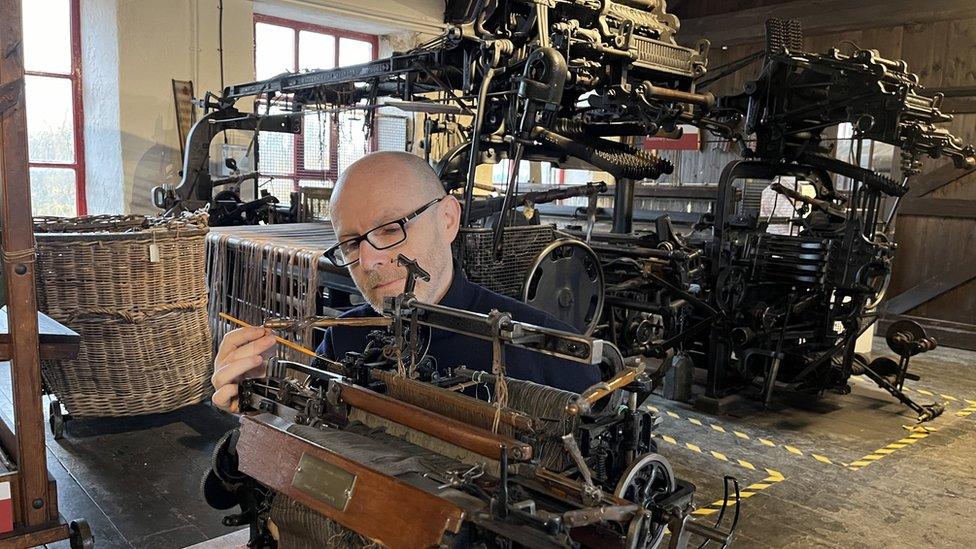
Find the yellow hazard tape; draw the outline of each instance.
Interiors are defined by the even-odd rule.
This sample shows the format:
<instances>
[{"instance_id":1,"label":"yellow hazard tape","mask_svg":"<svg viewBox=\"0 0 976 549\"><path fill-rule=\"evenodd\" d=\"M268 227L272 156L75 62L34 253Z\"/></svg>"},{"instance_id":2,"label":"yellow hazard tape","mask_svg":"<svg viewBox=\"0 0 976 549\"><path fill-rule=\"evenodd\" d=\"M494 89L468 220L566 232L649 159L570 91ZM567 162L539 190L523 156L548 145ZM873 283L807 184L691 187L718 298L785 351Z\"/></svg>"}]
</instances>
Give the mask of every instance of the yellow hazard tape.
<instances>
[{"instance_id":1,"label":"yellow hazard tape","mask_svg":"<svg viewBox=\"0 0 976 549\"><path fill-rule=\"evenodd\" d=\"M652 412L657 413L663 413L675 419L686 420L691 424L703 428L707 428L720 433L732 435L743 440L755 441L767 447L779 447L791 454L802 457L809 457L823 464L843 466L843 464L828 457L821 454L810 453L808 454L796 447L785 444L781 444L769 439L758 437L753 437L743 432L736 430L729 430L717 423L707 423L701 419L690 417L685 417L672 410L662 409L656 406L648 404L645 407ZM700 451L700 449L694 451Z\"/></svg>"},{"instance_id":2,"label":"yellow hazard tape","mask_svg":"<svg viewBox=\"0 0 976 549\"><path fill-rule=\"evenodd\" d=\"M856 471L868 466L875 462L884 458L903 448L913 445L927 437L937 429L921 426L905 427L910 429L911 434L871 453L848 465L848 469Z\"/></svg>"},{"instance_id":3,"label":"yellow hazard tape","mask_svg":"<svg viewBox=\"0 0 976 549\"><path fill-rule=\"evenodd\" d=\"M746 460L731 458L727 455L721 452L715 451L704 451L700 446L686 442L680 442L674 437L666 434L654 433L653 436L671 445L681 447L703 455L707 455L721 461L737 464L739 466L751 470L757 470L756 466Z\"/></svg>"},{"instance_id":4,"label":"yellow hazard tape","mask_svg":"<svg viewBox=\"0 0 976 549\"><path fill-rule=\"evenodd\" d=\"M971 407L976 406L976 400L964 398L931 390L916 388L907 385L902 387L905 392L916 393L932 398L938 397L944 400L946 404L952 404L967 407ZM878 388L874 383L851 377L851 381L867 387Z\"/></svg>"},{"instance_id":5,"label":"yellow hazard tape","mask_svg":"<svg viewBox=\"0 0 976 549\"><path fill-rule=\"evenodd\" d=\"M749 485L739 490L739 499L746 499L755 495L762 490L767 489L785 480L785 477L777 471L770 469L765 469L767 476L760 481ZM693 511L691 515L702 516L708 516L719 512L723 507L735 505L734 494L730 494L729 499L718 500Z\"/></svg>"},{"instance_id":6,"label":"yellow hazard tape","mask_svg":"<svg viewBox=\"0 0 976 549\"><path fill-rule=\"evenodd\" d=\"M908 386L904 386L903 390L907 392L914 392L929 397L939 397L945 400L947 404L950 403L966 407L972 407L976 406L976 400L964 398L943 393L919 388L915 388Z\"/></svg>"},{"instance_id":7,"label":"yellow hazard tape","mask_svg":"<svg viewBox=\"0 0 976 549\"><path fill-rule=\"evenodd\" d=\"M976 413L976 405L973 405L956 412L955 416L962 417L967 417L972 414Z\"/></svg>"}]
</instances>

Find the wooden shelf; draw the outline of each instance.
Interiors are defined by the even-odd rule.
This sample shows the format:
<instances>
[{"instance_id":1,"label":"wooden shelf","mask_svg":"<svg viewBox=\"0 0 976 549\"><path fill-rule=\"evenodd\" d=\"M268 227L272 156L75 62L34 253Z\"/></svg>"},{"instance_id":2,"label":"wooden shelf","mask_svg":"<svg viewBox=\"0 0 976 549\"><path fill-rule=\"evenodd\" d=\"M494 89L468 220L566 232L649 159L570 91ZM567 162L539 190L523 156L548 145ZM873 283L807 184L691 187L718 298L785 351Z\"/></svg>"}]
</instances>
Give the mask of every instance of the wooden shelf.
<instances>
[{"instance_id":1,"label":"wooden shelf","mask_svg":"<svg viewBox=\"0 0 976 549\"><path fill-rule=\"evenodd\" d=\"M40 359L69 359L77 357L80 347L81 336L77 333L42 313L38 312L38 321L40 352ZM0 360L9 360L10 354L10 339L8 323L7 307L5 306L0 309Z\"/></svg>"}]
</instances>

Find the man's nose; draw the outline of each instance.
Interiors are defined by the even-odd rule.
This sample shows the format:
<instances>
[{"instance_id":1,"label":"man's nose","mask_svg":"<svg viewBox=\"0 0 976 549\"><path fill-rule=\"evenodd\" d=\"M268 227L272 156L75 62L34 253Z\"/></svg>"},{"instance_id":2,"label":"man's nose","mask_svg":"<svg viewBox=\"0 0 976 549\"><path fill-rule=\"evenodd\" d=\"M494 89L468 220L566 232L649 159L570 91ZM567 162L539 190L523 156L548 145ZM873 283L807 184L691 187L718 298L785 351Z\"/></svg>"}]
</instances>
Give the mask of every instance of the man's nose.
<instances>
[{"instance_id":1,"label":"man's nose","mask_svg":"<svg viewBox=\"0 0 976 549\"><path fill-rule=\"evenodd\" d=\"M359 258L360 266L366 270L374 270L383 264L389 262L390 258L390 250L378 250L365 239L359 243Z\"/></svg>"}]
</instances>

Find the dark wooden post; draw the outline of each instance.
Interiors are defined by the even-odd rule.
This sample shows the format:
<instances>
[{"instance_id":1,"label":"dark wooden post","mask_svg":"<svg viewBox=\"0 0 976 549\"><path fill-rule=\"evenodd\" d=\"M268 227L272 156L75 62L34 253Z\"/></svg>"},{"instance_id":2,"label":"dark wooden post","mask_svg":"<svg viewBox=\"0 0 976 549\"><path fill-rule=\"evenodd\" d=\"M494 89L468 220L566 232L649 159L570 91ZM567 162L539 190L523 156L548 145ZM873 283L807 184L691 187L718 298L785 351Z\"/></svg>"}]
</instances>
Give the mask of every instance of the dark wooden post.
<instances>
[{"instance_id":1,"label":"dark wooden post","mask_svg":"<svg viewBox=\"0 0 976 549\"><path fill-rule=\"evenodd\" d=\"M11 346L10 352L15 418L16 445L9 449L18 465L19 497L15 498L15 515L23 527L37 526L57 520L56 501L49 501L48 480L42 410L37 311L35 288L35 253L31 212L25 106L21 0L0 0L0 122L0 211L2 226L3 265L6 286Z\"/></svg>"}]
</instances>

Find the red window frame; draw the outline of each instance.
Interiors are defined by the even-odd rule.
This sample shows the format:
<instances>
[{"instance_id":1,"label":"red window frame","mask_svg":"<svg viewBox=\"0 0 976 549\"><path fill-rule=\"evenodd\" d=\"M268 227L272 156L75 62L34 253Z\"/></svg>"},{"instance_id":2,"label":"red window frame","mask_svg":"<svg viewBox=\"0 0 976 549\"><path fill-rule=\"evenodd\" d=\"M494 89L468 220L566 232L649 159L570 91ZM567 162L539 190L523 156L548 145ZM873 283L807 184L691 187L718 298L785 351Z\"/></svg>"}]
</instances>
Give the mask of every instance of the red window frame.
<instances>
[{"instance_id":1,"label":"red window frame","mask_svg":"<svg viewBox=\"0 0 976 549\"><path fill-rule=\"evenodd\" d=\"M69 74L53 73L38 71L25 70L25 75L67 79L71 81L72 95L73 125L74 163L40 162L28 161L28 168L53 168L70 169L75 172L76 194L76 207L77 215L87 215L84 144L84 130L83 93L81 67L80 0L69 0L71 39L71 68Z\"/></svg>"},{"instance_id":2,"label":"red window frame","mask_svg":"<svg viewBox=\"0 0 976 549\"><path fill-rule=\"evenodd\" d=\"M339 67L340 39L345 38L368 42L372 45L372 61L378 59L378 37L374 35L340 29L278 17L261 14L254 14L255 37L257 24L262 23L289 28L294 31L294 52L293 67L299 68L300 31L305 31L333 35L336 39L334 66ZM329 180L335 182L338 177L339 152L338 148L339 138L337 125L330 123L329 164L327 170L313 170L304 168L304 150L305 142L303 133L296 134L293 149L293 161L294 171L290 174L273 174L279 177L293 179L293 191L298 191L299 181L305 179ZM377 148L376 136L372 135L371 148ZM257 44L255 38L253 58L256 66L256 52Z\"/></svg>"}]
</instances>

